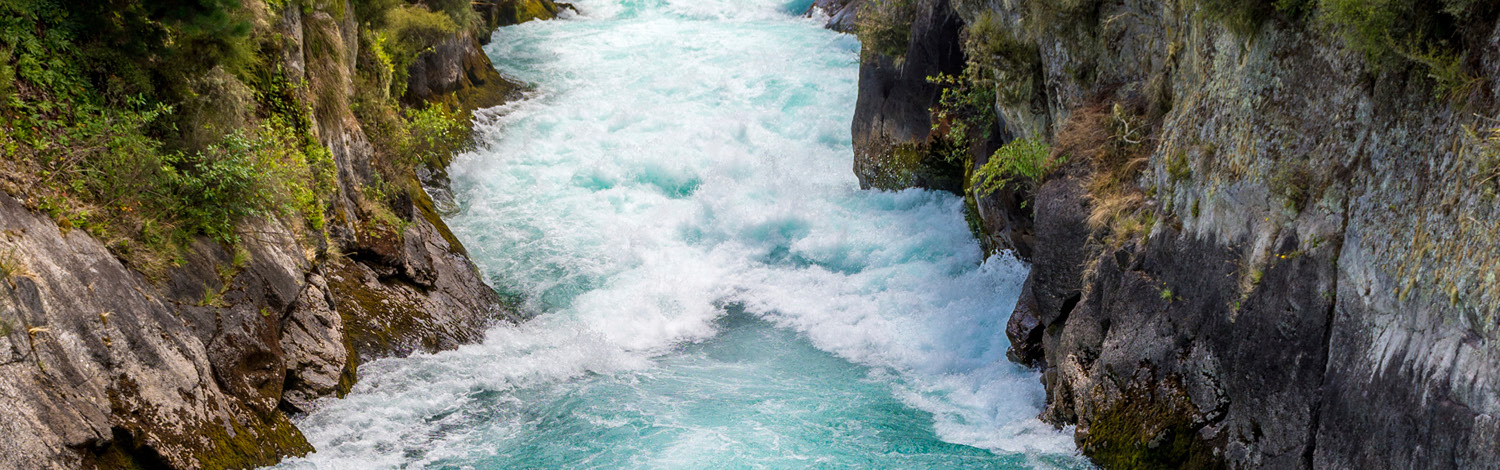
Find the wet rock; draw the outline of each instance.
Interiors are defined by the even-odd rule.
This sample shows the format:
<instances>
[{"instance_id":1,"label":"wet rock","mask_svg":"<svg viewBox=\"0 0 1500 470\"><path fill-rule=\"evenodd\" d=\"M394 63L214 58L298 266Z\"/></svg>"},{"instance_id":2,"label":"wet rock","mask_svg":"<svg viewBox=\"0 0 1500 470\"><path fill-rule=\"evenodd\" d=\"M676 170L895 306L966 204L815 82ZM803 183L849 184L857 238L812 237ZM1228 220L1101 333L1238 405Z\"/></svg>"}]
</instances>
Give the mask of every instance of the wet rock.
<instances>
[{"instance_id":1,"label":"wet rock","mask_svg":"<svg viewBox=\"0 0 1500 470\"><path fill-rule=\"evenodd\" d=\"M825 27L832 30L847 33L853 33L857 27L856 23L860 9L864 6L866 0L817 0L809 8L805 15L810 17L815 14L821 14L830 17Z\"/></svg>"},{"instance_id":2,"label":"wet rock","mask_svg":"<svg viewBox=\"0 0 1500 470\"><path fill-rule=\"evenodd\" d=\"M486 30L492 30L499 27L514 25L534 20L546 20L555 18L566 10L576 11L575 7L569 3L557 2L550 0L497 0L490 2L476 3L475 8L484 22ZM480 37L480 42L485 44L489 43L489 37Z\"/></svg>"},{"instance_id":3,"label":"wet rock","mask_svg":"<svg viewBox=\"0 0 1500 470\"><path fill-rule=\"evenodd\" d=\"M355 364L350 360L350 353L347 349L341 316L335 311L326 281L321 275L315 273L309 275L304 289L296 300L283 324L281 342L287 372L283 386L280 407L288 412L297 413L309 411L313 402L319 398L344 395L352 385Z\"/></svg>"},{"instance_id":4,"label":"wet rock","mask_svg":"<svg viewBox=\"0 0 1500 470\"><path fill-rule=\"evenodd\" d=\"M1034 253L1035 237L1030 196L1014 186L1000 188L989 194L982 194L977 190L972 190L972 196L975 204L973 216L979 217L981 231L977 234L987 249L993 251L1004 249L1010 250L1021 259L1029 262ZM989 162L1001 139L999 129L991 133L994 137L989 145L980 145L973 149L971 172L977 171Z\"/></svg>"},{"instance_id":5,"label":"wet rock","mask_svg":"<svg viewBox=\"0 0 1500 470\"><path fill-rule=\"evenodd\" d=\"M1010 342L1010 347L1007 352L1007 357L1012 361L1030 367L1040 366L1044 352L1042 342L1044 330L1030 283L1024 285L1018 302L1007 324L1007 336Z\"/></svg>"}]
</instances>

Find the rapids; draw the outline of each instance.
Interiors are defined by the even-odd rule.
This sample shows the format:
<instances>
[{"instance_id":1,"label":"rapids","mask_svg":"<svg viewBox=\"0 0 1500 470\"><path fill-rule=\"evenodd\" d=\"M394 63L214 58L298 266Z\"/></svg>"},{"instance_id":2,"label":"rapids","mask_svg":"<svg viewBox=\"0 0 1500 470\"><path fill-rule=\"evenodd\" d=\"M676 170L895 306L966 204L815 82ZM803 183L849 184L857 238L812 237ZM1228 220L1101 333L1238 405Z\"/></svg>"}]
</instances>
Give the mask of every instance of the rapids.
<instances>
[{"instance_id":1,"label":"rapids","mask_svg":"<svg viewBox=\"0 0 1500 470\"><path fill-rule=\"evenodd\" d=\"M1037 374L1006 361L1004 327L1028 268L1005 253L986 259L965 224L961 198L922 190L860 191L851 169L850 123L856 94L859 44L853 37L823 30L819 20L797 17L786 0L579 0L581 14L500 29L487 51L504 74L536 85L525 99L480 114L480 146L457 159L450 170L456 206L448 220L490 282L537 317L526 324L493 328L485 342L438 354L375 361L363 366L353 393L297 420L318 452L280 465L284 469L509 468L1084 468L1069 434L1035 420L1044 399Z\"/></svg>"}]
</instances>

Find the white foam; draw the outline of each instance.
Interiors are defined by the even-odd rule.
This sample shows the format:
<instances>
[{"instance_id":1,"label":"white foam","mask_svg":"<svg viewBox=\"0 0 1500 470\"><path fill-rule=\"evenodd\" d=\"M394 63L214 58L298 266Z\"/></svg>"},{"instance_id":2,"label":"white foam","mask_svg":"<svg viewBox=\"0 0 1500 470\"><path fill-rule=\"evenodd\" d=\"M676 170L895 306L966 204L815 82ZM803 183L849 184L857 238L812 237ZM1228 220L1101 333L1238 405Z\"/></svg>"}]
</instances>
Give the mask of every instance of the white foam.
<instances>
[{"instance_id":1,"label":"white foam","mask_svg":"<svg viewBox=\"0 0 1500 470\"><path fill-rule=\"evenodd\" d=\"M1043 398L1037 376L1005 361L1004 324L1028 268L1005 254L985 262L962 217L962 201L952 195L916 190L885 192L860 191L850 170L852 155L848 134L857 77L857 42L785 13L785 1L583 0L580 17L501 29L488 50L502 70L539 86L527 99L484 114L480 131L490 140L479 150L458 158L450 171L462 210L450 222L493 284L523 295L525 308L542 315L528 324L491 330L484 343L444 353L366 364L354 394L328 403L301 423L320 452L287 468L394 468L413 461L419 465L474 453L475 432L497 441L522 428L501 423L490 429L452 429L454 409L528 400L519 389L594 375L650 370L653 360L685 343L712 339L725 306L732 304L806 336L816 347L865 366L905 404L932 413L941 439L1002 452L1073 453L1070 437L1035 420ZM703 457L687 451L737 445L707 434L678 453L653 453L662 467Z\"/></svg>"}]
</instances>

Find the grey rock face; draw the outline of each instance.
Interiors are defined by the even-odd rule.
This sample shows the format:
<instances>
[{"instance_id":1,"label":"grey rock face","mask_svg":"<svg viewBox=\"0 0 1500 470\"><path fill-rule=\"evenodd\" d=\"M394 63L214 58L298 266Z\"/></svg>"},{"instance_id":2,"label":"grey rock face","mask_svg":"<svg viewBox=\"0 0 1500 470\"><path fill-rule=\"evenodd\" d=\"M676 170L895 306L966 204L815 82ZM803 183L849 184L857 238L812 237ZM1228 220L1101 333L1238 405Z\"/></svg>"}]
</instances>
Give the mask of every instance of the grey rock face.
<instances>
[{"instance_id":1,"label":"grey rock face","mask_svg":"<svg viewBox=\"0 0 1500 470\"><path fill-rule=\"evenodd\" d=\"M910 45L903 59L866 53L861 63L858 95L852 129L855 152L854 170L863 188L896 189L915 186L962 192L964 168L936 161L914 161L906 154L893 150L896 146L925 144L932 131L930 108L938 101L940 88L926 79L940 73L955 74L961 72L964 62L958 35L963 24L946 0L922 0L917 2L916 20L912 25ZM917 157L931 160L930 156Z\"/></svg>"},{"instance_id":2,"label":"grey rock face","mask_svg":"<svg viewBox=\"0 0 1500 470\"><path fill-rule=\"evenodd\" d=\"M308 409L316 399L344 395L354 383L357 364L377 357L448 348L480 339L484 329L498 322L520 320L483 280L424 194L392 204L397 217L406 221L400 234L378 223L359 190L372 181L373 148L348 107L357 42L353 14L338 19L320 10L304 16L301 6L290 5L276 24L286 42L282 65L314 108L314 135L332 152L339 184L329 212L328 239L308 237L292 224L277 220L245 220L236 253L208 240L198 240L161 282L152 282L122 264L104 245L82 231L64 232L47 216L31 212L11 195L0 193L0 259L8 274L0 282L0 426L0 468L253 468L313 450L287 416ZM514 89L491 68L482 76L471 69L491 66L474 40L465 36L445 42L443 52L458 57L458 80L430 67L412 73L429 76L429 92L463 95L462 107L505 96ZM303 48L304 37L335 38L315 53ZM319 257L327 242L349 256ZM446 57L427 57L442 66L452 65Z\"/></svg>"},{"instance_id":3,"label":"grey rock face","mask_svg":"<svg viewBox=\"0 0 1500 470\"><path fill-rule=\"evenodd\" d=\"M429 50L419 55L409 70L408 86L404 101L411 104L452 98L452 107L459 109L478 109L496 106L514 97L521 87L501 76L489 58L480 48L478 41L464 33L446 40Z\"/></svg>"},{"instance_id":4,"label":"grey rock face","mask_svg":"<svg viewBox=\"0 0 1500 470\"><path fill-rule=\"evenodd\" d=\"M1041 355L1049 405L1042 418L1061 424L1077 424L1077 439L1084 451L1106 466L1277 468L1500 468L1500 351L1495 317L1500 311L1500 219L1481 155L1485 145L1462 130L1494 128L1495 104L1482 96L1462 106L1435 99L1420 74L1372 70L1325 31L1272 20L1250 39L1226 30L1202 13L1167 1L1100 2L1098 11L1022 34L1035 39L1041 55L1043 106L999 106L1009 134L1057 136L1073 110L1095 101L1145 100L1163 109L1142 174L1130 182L1147 196L1139 213L1152 216L1143 233L1121 240L1110 227L1087 223L1100 201L1090 190L1091 164L1078 160L1041 186L1034 199L1035 241L1028 295L1012 320L1013 356L1025 362ZM1023 12L1016 2L961 1L957 9L970 22L987 13L1018 29ZM1491 34L1470 58L1492 72L1500 61L1500 34ZM856 135L874 135L890 123L856 119ZM980 210L988 232L991 220L1026 214ZM1500 90L1491 72L1477 88Z\"/></svg>"},{"instance_id":5,"label":"grey rock face","mask_svg":"<svg viewBox=\"0 0 1500 470\"><path fill-rule=\"evenodd\" d=\"M306 286L293 305L283 327L281 347L284 352L286 373L281 406L292 412L304 412L310 410L312 403L319 398L342 395L347 389L355 366L345 346L344 329L341 317L334 309L335 305L323 276L313 273L308 275Z\"/></svg>"},{"instance_id":6,"label":"grey rock face","mask_svg":"<svg viewBox=\"0 0 1500 470\"><path fill-rule=\"evenodd\" d=\"M230 265L230 253L208 250L193 253L186 269L204 265L211 270L200 273L196 299L204 299L204 292L224 292L221 303L203 305L172 297L120 263L102 244L83 233L63 234L50 219L30 212L8 195L0 195L0 223L5 249L25 269L0 282L0 324L7 358L0 376L0 394L12 398L0 411L0 421L11 433L0 461L5 468L79 468L119 451L179 468L198 468L215 459L252 464L274 462L278 455L302 453L310 449L300 435L283 433L292 426L277 408L281 390L280 316L261 313L281 301L276 295L297 295L300 282L275 277L289 271L269 264L292 258L291 270L301 270L300 254L283 251L296 246L285 231L269 231L249 249L266 257L255 265L239 269L226 286L212 267ZM264 443L261 448L248 453L221 448L214 440L241 440ZM130 449L117 448L126 439Z\"/></svg>"}]
</instances>

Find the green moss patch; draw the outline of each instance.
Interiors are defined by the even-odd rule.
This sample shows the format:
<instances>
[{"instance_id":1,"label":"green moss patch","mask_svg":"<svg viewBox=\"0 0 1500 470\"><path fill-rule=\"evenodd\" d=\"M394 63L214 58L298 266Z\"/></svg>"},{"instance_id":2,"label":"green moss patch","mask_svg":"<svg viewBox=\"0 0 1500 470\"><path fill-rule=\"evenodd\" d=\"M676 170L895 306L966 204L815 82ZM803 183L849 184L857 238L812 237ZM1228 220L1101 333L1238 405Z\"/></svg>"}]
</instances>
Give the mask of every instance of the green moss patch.
<instances>
[{"instance_id":1,"label":"green moss patch","mask_svg":"<svg viewBox=\"0 0 1500 470\"><path fill-rule=\"evenodd\" d=\"M1137 383L1131 385L1118 400L1088 417L1086 434L1080 444L1083 452L1103 468L1116 469L1216 469L1225 467L1224 462L1216 456L1210 444L1198 438L1199 425L1195 424L1193 406L1176 381L1168 380L1157 384L1154 388Z\"/></svg>"},{"instance_id":2,"label":"green moss patch","mask_svg":"<svg viewBox=\"0 0 1500 470\"><path fill-rule=\"evenodd\" d=\"M280 411L273 413L270 419L247 426L237 421L231 421L228 428L217 423L209 423L201 429L201 435L207 438L211 445L195 456L203 470L232 470L256 468L277 463L284 456L304 456L314 450L302 434Z\"/></svg>"}]
</instances>

